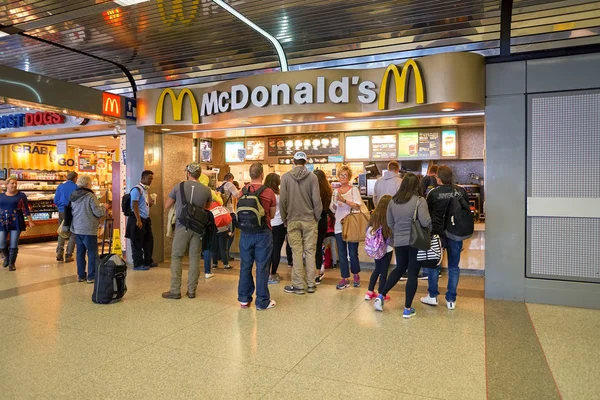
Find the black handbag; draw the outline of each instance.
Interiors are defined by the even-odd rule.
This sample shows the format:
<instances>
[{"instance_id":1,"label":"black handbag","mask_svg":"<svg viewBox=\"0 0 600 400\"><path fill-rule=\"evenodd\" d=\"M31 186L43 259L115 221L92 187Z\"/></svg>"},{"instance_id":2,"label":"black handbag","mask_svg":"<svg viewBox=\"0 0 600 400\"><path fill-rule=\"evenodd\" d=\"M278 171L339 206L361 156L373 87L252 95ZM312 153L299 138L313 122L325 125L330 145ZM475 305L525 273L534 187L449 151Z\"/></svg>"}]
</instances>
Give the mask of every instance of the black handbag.
<instances>
[{"instance_id":1,"label":"black handbag","mask_svg":"<svg viewBox=\"0 0 600 400\"><path fill-rule=\"evenodd\" d=\"M426 250L430 249L431 245L431 237L429 228L422 227L420 223L417 218L418 209L420 201L420 197L417 201L413 215L411 228L410 239L410 246L419 250Z\"/></svg>"}]
</instances>

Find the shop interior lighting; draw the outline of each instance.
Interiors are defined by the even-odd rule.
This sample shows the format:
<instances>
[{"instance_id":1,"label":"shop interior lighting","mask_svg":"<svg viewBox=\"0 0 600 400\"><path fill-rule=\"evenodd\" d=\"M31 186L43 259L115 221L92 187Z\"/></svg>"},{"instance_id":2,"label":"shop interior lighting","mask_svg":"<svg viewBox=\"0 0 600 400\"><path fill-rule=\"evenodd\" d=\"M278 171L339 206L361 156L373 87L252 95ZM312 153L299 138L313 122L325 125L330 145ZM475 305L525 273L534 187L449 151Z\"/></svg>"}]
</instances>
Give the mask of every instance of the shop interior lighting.
<instances>
[{"instance_id":1,"label":"shop interior lighting","mask_svg":"<svg viewBox=\"0 0 600 400\"><path fill-rule=\"evenodd\" d=\"M141 3L150 1L148 0L115 0L113 1L119 5L124 7Z\"/></svg>"},{"instance_id":2,"label":"shop interior lighting","mask_svg":"<svg viewBox=\"0 0 600 400\"><path fill-rule=\"evenodd\" d=\"M161 131L167 132L172 130L167 128L162 128Z\"/></svg>"},{"instance_id":3,"label":"shop interior lighting","mask_svg":"<svg viewBox=\"0 0 600 400\"><path fill-rule=\"evenodd\" d=\"M222 0L211 0L215 3L240 20L259 33L270 41L274 47L277 53L279 60L282 73L283 72L288 72L289 70L286 56L282 46L278 40L255 24L224 1ZM118 3L120 1L114 0Z\"/></svg>"},{"instance_id":4,"label":"shop interior lighting","mask_svg":"<svg viewBox=\"0 0 600 400\"><path fill-rule=\"evenodd\" d=\"M292 122L292 119L282 119L282 122L287 123Z\"/></svg>"},{"instance_id":5,"label":"shop interior lighting","mask_svg":"<svg viewBox=\"0 0 600 400\"><path fill-rule=\"evenodd\" d=\"M325 116L325 119L334 119L337 117L333 116L329 115L331 116Z\"/></svg>"},{"instance_id":6,"label":"shop interior lighting","mask_svg":"<svg viewBox=\"0 0 600 400\"><path fill-rule=\"evenodd\" d=\"M242 124L246 125L250 125L253 123L249 121L242 121Z\"/></svg>"},{"instance_id":7,"label":"shop interior lighting","mask_svg":"<svg viewBox=\"0 0 600 400\"><path fill-rule=\"evenodd\" d=\"M10 36L9 35L9 34L5 32L0 30L0 37Z\"/></svg>"},{"instance_id":8,"label":"shop interior lighting","mask_svg":"<svg viewBox=\"0 0 600 400\"><path fill-rule=\"evenodd\" d=\"M453 108L443 108L442 111L445 112L452 112L456 110Z\"/></svg>"}]
</instances>

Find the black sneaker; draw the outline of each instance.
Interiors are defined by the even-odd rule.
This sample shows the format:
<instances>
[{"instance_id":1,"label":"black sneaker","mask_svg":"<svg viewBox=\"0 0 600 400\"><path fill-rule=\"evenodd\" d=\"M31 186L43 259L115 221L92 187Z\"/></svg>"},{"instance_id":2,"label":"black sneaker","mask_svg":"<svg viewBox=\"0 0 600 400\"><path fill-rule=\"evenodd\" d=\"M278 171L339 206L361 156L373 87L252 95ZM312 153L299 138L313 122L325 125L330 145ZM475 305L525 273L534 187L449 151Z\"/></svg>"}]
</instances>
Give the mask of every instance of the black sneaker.
<instances>
[{"instance_id":1,"label":"black sneaker","mask_svg":"<svg viewBox=\"0 0 600 400\"><path fill-rule=\"evenodd\" d=\"M162 297L166 299L181 299L181 294L176 294L169 291L167 292L162 293Z\"/></svg>"},{"instance_id":2,"label":"black sneaker","mask_svg":"<svg viewBox=\"0 0 600 400\"><path fill-rule=\"evenodd\" d=\"M284 292L289 293L301 295L305 294L305 293L304 289L299 288L292 286L294 285L289 285L284 288Z\"/></svg>"},{"instance_id":3,"label":"black sneaker","mask_svg":"<svg viewBox=\"0 0 600 400\"><path fill-rule=\"evenodd\" d=\"M315 286L310 286L307 288L307 292L310 293L315 293L317 289L317 287Z\"/></svg>"},{"instance_id":4,"label":"black sneaker","mask_svg":"<svg viewBox=\"0 0 600 400\"><path fill-rule=\"evenodd\" d=\"M78 282L86 282L86 276L82 277L78 277Z\"/></svg>"},{"instance_id":5,"label":"black sneaker","mask_svg":"<svg viewBox=\"0 0 600 400\"><path fill-rule=\"evenodd\" d=\"M63 262L64 260L64 258L62 254L57 254L56 261L59 262Z\"/></svg>"},{"instance_id":6,"label":"black sneaker","mask_svg":"<svg viewBox=\"0 0 600 400\"><path fill-rule=\"evenodd\" d=\"M315 278L315 283L318 285L320 285L325 275L324 273L320 273L318 277Z\"/></svg>"}]
</instances>

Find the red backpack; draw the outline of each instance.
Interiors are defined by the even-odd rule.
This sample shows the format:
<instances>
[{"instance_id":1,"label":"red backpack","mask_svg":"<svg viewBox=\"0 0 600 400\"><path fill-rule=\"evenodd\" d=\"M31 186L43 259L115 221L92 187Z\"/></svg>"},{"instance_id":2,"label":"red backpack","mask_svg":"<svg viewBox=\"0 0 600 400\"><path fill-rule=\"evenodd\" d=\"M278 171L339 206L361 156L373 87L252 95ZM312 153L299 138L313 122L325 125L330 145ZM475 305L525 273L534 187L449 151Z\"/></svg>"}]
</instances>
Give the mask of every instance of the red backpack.
<instances>
[{"instance_id":1,"label":"red backpack","mask_svg":"<svg viewBox=\"0 0 600 400\"><path fill-rule=\"evenodd\" d=\"M213 214L215 222L215 225L219 228L225 227L232 222L232 218L228 210L224 207L220 205L216 202L212 202L209 209Z\"/></svg>"}]
</instances>

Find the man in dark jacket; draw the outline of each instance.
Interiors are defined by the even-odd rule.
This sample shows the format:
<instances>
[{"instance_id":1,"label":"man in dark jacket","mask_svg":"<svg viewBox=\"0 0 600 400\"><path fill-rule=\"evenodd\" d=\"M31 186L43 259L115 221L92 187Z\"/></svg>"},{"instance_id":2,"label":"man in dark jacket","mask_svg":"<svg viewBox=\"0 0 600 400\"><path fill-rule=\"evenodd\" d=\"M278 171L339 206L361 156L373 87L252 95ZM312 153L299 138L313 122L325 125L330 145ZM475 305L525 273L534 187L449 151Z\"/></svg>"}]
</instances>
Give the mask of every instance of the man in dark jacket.
<instances>
[{"instance_id":1,"label":"man in dark jacket","mask_svg":"<svg viewBox=\"0 0 600 400\"><path fill-rule=\"evenodd\" d=\"M426 196L430 191L438 186L437 177L438 167L437 165L433 165L429 167L428 174L421 180L421 184L423 195Z\"/></svg>"},{"instance_id":2,"label":"man in dark jacket","mask_svg":"<svg viewBox=\"0 0 600 400\"><path fill-rule=\"evenodd\" d=\"M323 206L321 201L318 180L316 175L308 171L306 167L307 157L304 152L297 152L294 157L295 168L284 174L281 179L280 208L281 216L288 229L288 240L293 252L294 265L292 271L292 285L284 287L284 291L288 293L304 294L305 286L309 293L314 293L316 289L315 277L316 273L316 260L315 256L318 231L318 222L321 216ZM305 254L305 266L302 260Z\"/></svg>"},{"instance_id":3,"label":"man in dark jacket","mask_svg":"<svg viewBox=\"0 0 600 400\"><path fill-rule=\"evenodd\" d=\"M448 285L446 295L446 300L447 308L451 310L455 309L457 293L457 289L460 273L459 264L463 243L460 238L452 237L446 233L446 224L448 209L452 198L455 197L461 198L461 202L467 202L467 194L464 188L452 184L453 180L453 175L452 170L448 167L443 165L438 167L437 178L439 186L431 190L427 197L427 201L432 221L432 234L438 234L442 239L443 245L447 252L448 262ZM429 288L427 296L421 298L421 302L425 304L436 306L438 303L437 297L439 293L438 288L438 282L439 276L436 270L429 270L428 279Z\"/></svg>"},{"instance_id":4,"label":"man in dark jacket","mask_svg":"<svg viewBox=\"0 0 600 400\"><path fill-rule=\"evenodd\" d=\"M94 283L97 257L98 253L97 235L100 218L106 215L106 211L109 207L108 204L100 205L97 200L94 192L91 190L92 184L91 178L87 175L82 175L77 182L78 189L72 193L70 199L72 206L72 210L73 218L70 229L72 233L76 234L77 252L77 270L80 283L87 279L87 283ZM86 250L88 257L88 268L86 277Z\"/></svg>"},{"instance_id":5,"label":"man in dark jacket","mask_svg":"<svg viewBox=\"0 0 600 400\"><path fill-rule=\"evenodd\" d=\"M69 203L71 194L78 188L76 183L78 176L77 172L71 171L67 175L67 180L58 186L54 198L54 203L57 207L59 212L59 226L64 221L65 213L65 208ZM73 252L75 248L76 240L75 235L70 234L68 240L66 258L64 256L64 247L66 239L61 235L58 236L58 243L56 251L56 260L60 262L64 261L68 263L73 261Z\"/></svg>"}]
</instances>

